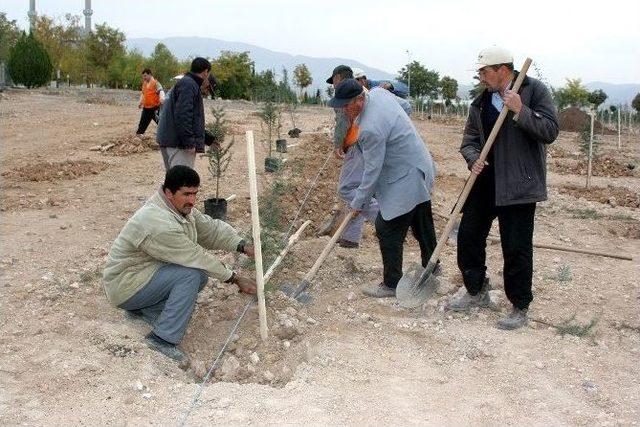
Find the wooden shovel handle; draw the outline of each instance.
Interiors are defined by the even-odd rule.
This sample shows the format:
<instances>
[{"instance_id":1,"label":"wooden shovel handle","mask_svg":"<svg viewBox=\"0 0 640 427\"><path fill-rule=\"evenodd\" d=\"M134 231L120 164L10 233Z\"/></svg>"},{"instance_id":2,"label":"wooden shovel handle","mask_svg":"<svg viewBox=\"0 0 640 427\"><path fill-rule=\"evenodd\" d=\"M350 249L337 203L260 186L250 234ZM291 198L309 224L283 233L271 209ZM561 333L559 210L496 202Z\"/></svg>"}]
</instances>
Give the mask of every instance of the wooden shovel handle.
<instances>
[{"instance_id":1,"label":"wooden shovel handle","mask_svg":"<svg viewBox=\"0 0 640 427\"><path fill-rule=\"evenodd\" d=\"M304 278L304 281L311 282L311 281L324 261L343 232L349 222L353 218L354 211L350 211L345 217L339 227L325 247L323 251L318 258L311 269Z\"/></svg>"},{"instance_id":2,"label":"wooden shovel handle","mask_svg":"<svg viewBox=\"0 0 640 427\"><path fill-rule=\"evenodd\" d=\"M460 195L445 227L430 258L428 265L434 265L439 258L457 218L478 176L475 173L471 172ZM485 161L487 156L508 113L508 108L505 104L502 109L480 154L478 160ZM532 62L531 58L527 58L524 63L512 88L513 92L518 92L529 68ZM419 281L423 281L431 272L426 268Z\"/></svg>"}]
</instances>

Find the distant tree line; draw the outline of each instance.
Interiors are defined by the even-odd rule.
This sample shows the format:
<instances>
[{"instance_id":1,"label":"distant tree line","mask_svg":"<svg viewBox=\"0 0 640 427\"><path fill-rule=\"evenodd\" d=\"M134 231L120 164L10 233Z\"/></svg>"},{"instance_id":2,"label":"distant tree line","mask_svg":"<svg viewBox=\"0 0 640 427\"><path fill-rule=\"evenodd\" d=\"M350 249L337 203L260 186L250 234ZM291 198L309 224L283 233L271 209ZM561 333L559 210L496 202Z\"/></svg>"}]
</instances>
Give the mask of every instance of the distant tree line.
<instances>
[{"instance_id":1,"label":"distant tree line","mask_svg":"<svg viewBox=\"0 0 640 427\"><path fill-rule=\"evenodd\" d=\"M168 88L174 84L173 77L189 70L192 57L180 62L163 43L157 44L149 57L136 50L128 50L125 46L126 37L123 32L104 23L97 25L87 36L80 24L80 16L67 14L61 21L42 15L37 17L33 33L28 35L19 29L15 20L8 20L5 12L0 12L0 60L8 64L10 74L14 82L29 87L42 86L55 79L65 83L95 85L112 88L122 88L139 89L141 84L141 73L144 68L150 68L155 78ZM292 102L298 99L296 92L292 89L287 70L283 68L281 80L277 80L273 69L257 73L248 52L225 52L212 60L212 70L218 82L217 95L225 99L270 100L277 102ZM301 100L314 100L303 91L312 81L306 65L301 64L296 67L295 83L301 89Z\"/></svg>"},{"instance_id":2,"label":"distant tree line","mask_svg":"<svg viewBox=\"0 0 640 427\"><path fill-rule=\"evenodd\" d=\"M410 97L422 100L434 100L440 98L444 100L446 105L451 105L454 100L458 101L459 97L457 96L458 86L457 80L448 76L443 76L441 79L439 72L427 68L417 61L413 61L398 71L398 80L403 83L409 85L410 93Z\"/></svg>"}]
</instances>

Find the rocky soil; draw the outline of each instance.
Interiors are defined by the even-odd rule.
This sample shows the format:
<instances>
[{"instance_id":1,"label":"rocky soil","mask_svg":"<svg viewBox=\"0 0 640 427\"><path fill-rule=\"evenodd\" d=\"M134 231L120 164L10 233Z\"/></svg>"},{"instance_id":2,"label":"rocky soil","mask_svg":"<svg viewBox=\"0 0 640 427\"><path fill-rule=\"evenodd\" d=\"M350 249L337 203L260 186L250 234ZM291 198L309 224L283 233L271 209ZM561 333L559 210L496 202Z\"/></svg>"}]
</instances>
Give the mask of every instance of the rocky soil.
<instances>
[{"instance_id":1,"label":"rocky soil","mask_svg":"<svg viewBox=\"0 0 640 427\"><path fill-rule=\"evenodd\" d=\"M212 280L201 294L182 348L191 356L189 362L179 365L147 348L141 339L150 328L109 305L99 282L108 248L126 220L158 188L163 176L162 160L153 145L154 123L144 139L133 136L139 117L135 92L62 90L6 91L0 100L1 158L0 245L0 423L14 425L123 425L178 424L243 310L247 310L186 424L441 424L637 425L640 418L640 235L639 178L636 171L618 173L624 166L640 162L638 133L617 150L617 136L603 136L600 153L610 166L597 164L591 190L585 192L576 133L564 132L550 150L549 200L538 205L535 241L632 255L631 261L539 249L535 251L534 294L529 327L508 333L495 329L495 320L509 309L502 289L500 245L488 244L488 261L495 309L455 315L444 310L446 301L460 289L461 279L455 264L455 245L446 246L442 259L445 268L435 297L416 310L401 309L394 300L371 300L362 295L361 288L381 279L382 268L373 227L367 224L361 249L335 248L312 283L310 305L296 303L279 291L284 284L299 284L329 239L315 237L315 230L338 202L334 190L340 163L328 155L332 113L327 107L301 107L296 110L300 138L290 140L283 173L267 175L262 167L267 150L257 114L260 106L247 102L206 101L206 108L224 105L235 142L231 168L223 181L223 195L238 195L230 205L229 222L242 233L251 234L244 131L256 132L261 211L270 220L270 260L278 252L294 218L294 228L307 219L314 221L267 286L269 340L260 341L255 303L235 287ZM469 173L457 151L464 122L452 117L414 121L438 164L433 200L437 228L441 228ZM201 200L212 196L215 184L208 174L206 159L198 158L196 167L203 178ZM221 259L252 275L250 261L220 252ZM410 236L405 247L405 266L419 260L418 247ZM297 218L298 209L318 175L318 182Z\"/></svg>"}]
</instances>

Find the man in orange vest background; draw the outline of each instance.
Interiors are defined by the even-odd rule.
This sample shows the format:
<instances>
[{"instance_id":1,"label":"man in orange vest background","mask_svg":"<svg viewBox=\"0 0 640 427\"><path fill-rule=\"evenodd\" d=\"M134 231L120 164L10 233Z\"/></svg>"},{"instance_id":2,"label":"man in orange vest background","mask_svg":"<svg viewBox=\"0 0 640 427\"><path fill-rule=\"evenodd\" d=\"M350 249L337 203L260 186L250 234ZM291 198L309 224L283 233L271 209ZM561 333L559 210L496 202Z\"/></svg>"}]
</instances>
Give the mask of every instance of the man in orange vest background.
<instances>
[{"instance_id":1,"label":"man in orange vest background","mask_svg":"<svg viewBox=\"0 0 640 427\"><path fill-rule=\"evenodd\" d=\"M150 69L146 67L142 72L142 80L141 95L139 103L139 107L142 111L138 129L136 133L140 135L144 134L151 120L154 120L157 125L160 106L162 105L165 95L162 85L154 78Z\"/></svg>"}]
</instances>

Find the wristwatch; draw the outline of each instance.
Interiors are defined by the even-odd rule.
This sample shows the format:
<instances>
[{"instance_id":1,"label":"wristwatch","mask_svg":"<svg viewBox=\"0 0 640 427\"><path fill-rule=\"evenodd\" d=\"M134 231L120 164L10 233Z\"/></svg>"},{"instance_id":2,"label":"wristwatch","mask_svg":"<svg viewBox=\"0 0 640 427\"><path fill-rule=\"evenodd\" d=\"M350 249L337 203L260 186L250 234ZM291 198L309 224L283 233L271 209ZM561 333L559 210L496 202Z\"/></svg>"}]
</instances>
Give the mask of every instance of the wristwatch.
<instances>
[{"instance_id":1,"label":"wristwatch","mask_svg":"<svg viewBox=\"0 0 640 427\"><path fill-rule=\"evenodd\" d=\"M237 279L237 275L235 271L232 271L232 274L230 278L225 281L225 283L235 283L236 279Z\"/></svg>"}]
</instances>

